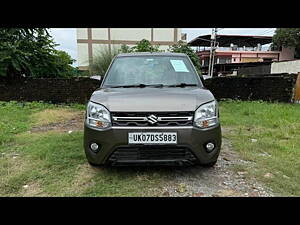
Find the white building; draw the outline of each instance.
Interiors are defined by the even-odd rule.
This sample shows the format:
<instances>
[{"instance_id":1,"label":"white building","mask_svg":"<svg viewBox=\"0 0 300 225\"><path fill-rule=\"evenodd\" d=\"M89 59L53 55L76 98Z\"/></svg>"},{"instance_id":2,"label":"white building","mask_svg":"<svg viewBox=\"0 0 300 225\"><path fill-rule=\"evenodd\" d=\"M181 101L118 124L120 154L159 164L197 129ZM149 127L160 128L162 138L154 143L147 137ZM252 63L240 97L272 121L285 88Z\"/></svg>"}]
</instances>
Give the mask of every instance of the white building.
<instances>
[{"instance_id":1,"label":"white building","mask_svg":"<svg viewBox=\"0 0 300 225\"><path fill-rule=\"evenodd\" d=\"M100 51L106 48L111 49L116 49L120 48L122 44L127 44L130 48L143 39L147 39L154 45L159 45L161 50L167 50L169 46L174 44L180 40L186 41L186 34L181 34L181 28L77 28L77 39L78 59L78 63L79 69L83 70L87 70L90 63L97 54Z\"/></svg>"}]
</instances>

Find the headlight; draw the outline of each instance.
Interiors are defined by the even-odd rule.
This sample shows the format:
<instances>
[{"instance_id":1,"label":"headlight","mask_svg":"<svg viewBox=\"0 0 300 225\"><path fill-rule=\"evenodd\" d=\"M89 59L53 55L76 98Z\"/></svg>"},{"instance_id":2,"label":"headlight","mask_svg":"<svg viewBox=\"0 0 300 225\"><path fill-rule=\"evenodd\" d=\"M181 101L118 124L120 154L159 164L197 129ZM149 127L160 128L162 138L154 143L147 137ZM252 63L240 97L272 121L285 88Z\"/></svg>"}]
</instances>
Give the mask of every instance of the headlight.
<instances>
[{"instance_id":1,"label":"headlight","mask_svg":"<svg viewBox=\"0 0 300 225\"><path fill-rule=\"evenodd\" d=\"M106 128L111 126L111 120L109 111L103 106L101 105L90 102L89 101L87 108L87 124L91 126L92 127L100 128L101 129Z\"/></svg>"},{"instance_id":2,"label":"headlight","mask_svg":"<svg viewBox=\"0 0 300 225\"><path fill-rule=\"evenodd\" d=\"M202 105L196 110L194 118L194 125L201 128L207 128L217 124L218 122L218 113L217 102L215 101L213 101Z\"/></svg>"}]
</instances>

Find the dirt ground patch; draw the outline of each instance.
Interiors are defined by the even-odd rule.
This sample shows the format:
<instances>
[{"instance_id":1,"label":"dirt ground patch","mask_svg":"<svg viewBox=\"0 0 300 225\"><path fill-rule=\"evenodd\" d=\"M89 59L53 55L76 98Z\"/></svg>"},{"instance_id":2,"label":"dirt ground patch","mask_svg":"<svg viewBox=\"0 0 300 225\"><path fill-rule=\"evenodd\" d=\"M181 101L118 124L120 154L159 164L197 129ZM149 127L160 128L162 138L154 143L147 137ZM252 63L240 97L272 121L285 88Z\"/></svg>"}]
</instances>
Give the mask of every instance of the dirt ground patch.
<instances>
[{"instance_id":1,"label":"dirt ground patch","mask_svg":"<svg viewBox=\"0 0 300 225\"><path fill-rule=\"evenodd\" d=\"M22 186L21 196L26 197L31 197L35 196L35 197L39 196L40 197L47 196L41 189L39 184L37 183L32 182L32 183L27 184Z\"/></svg>"},{"instance_id":2,"label":"dirt ground patch","mask_svg":"<svg viewBox=\"0 0 300 225\"><path fill-rule=\"evenodd\" d=\"M196 166L176 169L172 175L171 179L163 185L163 188L153 189L152 192L157 196L169 196L192 197L206 197L210 196L217 197L226 197L224 196L236 197L240 196L245 197L273 196L272 191L265 188L253 178L246 177L247 174L244 170L236 171L232 169L232 165L244 165L251 166L252 162L241 160L233 150L229 140L223 138L223 142L220 156L216 165L211 168L204 168L200 166Z\"/></svg>"},{"instance_id":3,"label":"dirt ground patch","mask_svg":"<svg viewBox=\"0 0 300 225\"><path fill-rule=\"evenodd\" d=\"M84 111L77 111L57 110L47 110L40 112L37 114L35 114L33 118L37 120L37 124L32 127L31 132L45 132L53 130L60 132L70 132L74 131L81 130L83 129L84 115ZM43 118L47 118L48 113L50 115L48 119L43 120ZM56 119L52 119L53 115L58 117Z\"/></svg>"}]
</instances>

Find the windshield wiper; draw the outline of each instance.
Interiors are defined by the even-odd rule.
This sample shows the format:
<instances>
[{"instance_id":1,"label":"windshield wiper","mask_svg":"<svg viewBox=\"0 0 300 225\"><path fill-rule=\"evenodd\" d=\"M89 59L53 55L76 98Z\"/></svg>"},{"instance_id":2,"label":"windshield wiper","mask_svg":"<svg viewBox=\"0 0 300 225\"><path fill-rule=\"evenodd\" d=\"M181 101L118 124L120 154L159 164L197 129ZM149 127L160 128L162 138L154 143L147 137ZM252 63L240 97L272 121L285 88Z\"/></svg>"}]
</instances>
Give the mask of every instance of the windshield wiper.
<instances>
[{"instance_id":1,"label":"windshield wiper","mask_svg":"<svg viewBox=\"0 0 300 225\"><path fill-rule=\"evenodd\" d=\"M141 88L148 87L162 87L165 85L161 84L136 84L132 85L122 85L114 86L110 86L110 88L133 88L137 87Z\"/></svg>"},{"instance_id":2,"label":"windshield wiper","mask_svg":"<svg viewBox=\"0 0 300 225\"><path fill-rule=\"evenodd\" d=\"M185 83L181 83L179 84L167 85L167 87L182 87L193 86L197 86L197 84L189 84Z\"/></svg>"},{"instance_id":3,"label":"windshield wiper","mask_svg":"<svg viewBox=\"0 0 300 225\"><path fill-rule=\"evenodd\" d=\"M157 84L141 84L143 83L139 84L126 85L108 86L111 88L136 88L153 87L182 87L193 86L197 86L197 84L192 84L182 83L169 85Z\"/></svg>"}]
</instances>

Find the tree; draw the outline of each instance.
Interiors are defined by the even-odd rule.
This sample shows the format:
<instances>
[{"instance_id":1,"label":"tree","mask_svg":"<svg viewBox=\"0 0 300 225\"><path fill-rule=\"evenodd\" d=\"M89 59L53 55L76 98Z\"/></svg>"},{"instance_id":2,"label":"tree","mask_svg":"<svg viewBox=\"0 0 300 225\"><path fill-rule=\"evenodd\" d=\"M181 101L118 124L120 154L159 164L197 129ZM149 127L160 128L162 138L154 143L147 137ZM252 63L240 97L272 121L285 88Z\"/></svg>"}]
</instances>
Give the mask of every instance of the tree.
<instances>
[{"instance_id":1,"label":"tree","mask_svg":"<svg viewBox=\"0 0 300 225\"><path fill-rule=\"evenodd\" d=\"M151 42L145 39L142 39L141 41L137 43L137 45L132 47L130 50L132 52L161 52L161 50L159 50L159 45L154 46L150 43Z\"/></svg>"},{"instance_id":2,"label":"tree","mask_svg":"<svg viewBox=\"0 0 300 225\"><path fill-rule=\"evenodd\" d=\"M54 49L52 53L48 58L48 64L51 66L45 66L45 64L38 64L33 67L32 68L32 75L35 77L67 77L74 76L78 75L78 71L75 68L71 66L75 61L67 52L60 50L56 50Z\"/></svg>"},{"instance_id":3,"label":"tree","mask_svg":"<svg viewBox=\"0 0 300 225\"><path fill-rule=\"evenodd\" d=\"M157 45L153 46L150 41L146 40L147 39L143 39L137 43L137 45L130 48L129 46L125 45L126 44L121 45L121 47L119 51L122 53L142 52L162 52L162 50L159 50L159 45Z\"/></svg>"},{"instance_id":4,"label":"tree","mask_svg":"<svg viewBox=\"0 0 300 225\"><path fill-rule=\"evenodd\" d=\"M196 69L200 76L201 72L201 69L200 60L198 56L192 48L182 41L180 39L180 41L173 45L168 49L168 51L178 53L184 53L188 55L194 65Z\"/></svg>"},{"instance_id":5,"label":"tree","mask_svg":"<svg viewBox=\"0 0 300 225\"><path fill-rule=\"evenodd\" d=\"M273 43L272 47L277 49L282 46L285 47L295 47L295 57L299 58L300 56L300 28L277 28L273 37Z\"/></svg>"},{"instance_id":6,"label":"tree","mask_svg":"<svg viewBox=\"0 0 300 225\"><path fill-rule=\"evenodd\" d=\"M168 51L176 53L184 53L188 55L195 67L200 76L201 72L201 68L200 61L198 56L192 48L182 41L180 41L175 44L169 47ZM147 40L143 39L135 46L130 48L126 45L122 45L120 51L120 52L124 53L137 52L162 52L162 50L159 50L159 46L152 46L150 42Z\"/></svg>"},{"instance_id":7,"label":"tree","mask_svg":"<svg viewBox=\"0 0 300 225\"><path fill-rule=\"evenodd\" d=\"M119 52L124 53L128 53L132 52L131 48L127 45L126 44L122 44L120 50L119 48Z\"/></svg>"},{"instance_id":8,"label":"tree","mask_svg":"<svg viewBox=\"0 0 300 225\"><path fill-rule=\"evenodd\" d=\"M54 49L57 45L54 41L51 36L45 28L34 28L30 29L12 28L0 28L0 76L14 77L23 76L41 77L64 76L70 75L72 70L70 67L74 60L65 52Z\"/></svg>"}]
</instances>

